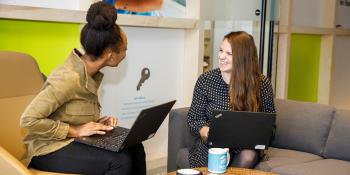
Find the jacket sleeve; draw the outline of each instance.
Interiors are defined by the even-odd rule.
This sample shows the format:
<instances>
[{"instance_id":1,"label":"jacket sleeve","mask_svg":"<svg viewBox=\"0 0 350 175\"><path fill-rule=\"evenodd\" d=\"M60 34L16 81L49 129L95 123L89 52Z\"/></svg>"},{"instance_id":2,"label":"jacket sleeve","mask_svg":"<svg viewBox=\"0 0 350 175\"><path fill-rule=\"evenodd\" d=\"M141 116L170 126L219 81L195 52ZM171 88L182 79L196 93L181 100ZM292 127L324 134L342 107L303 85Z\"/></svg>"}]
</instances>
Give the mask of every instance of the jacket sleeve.
<instances>
[{"instance_id":1,"label":"jacket sleeve","mask_svg":"<svg viewBox=\"0 0 350 175\"><path fill-rule=\"evenodd\" d=\"M200 76L197 81L194 90L192 103L188 114L187 123L190 130L195 136L200 137L199 130L204 126L208 126L208 118L205 114L205 110L206 110L208 104L207 93L205 89L205 80L203 76Z\"/></svg>"},{"instance_id":2,"label":"jacket sleeve","mask_svg":"<svg viewBox=\"0 0 350 175\"><path fill-rule=\"evenodd\" d=\"M50 119L49 116L65 103L70 100L75 92L76 86L75 87L77 81L72 76L64 75L53 75L47 79L47 81L44 86L40 93L36 96L25 110L21 117L20 122L21 127L26 128L31 134L40 135L41 138L53 139L58 140L65 139L67 136L69 128L69 124L57 120Z\"/></svg>"}]
</instances>

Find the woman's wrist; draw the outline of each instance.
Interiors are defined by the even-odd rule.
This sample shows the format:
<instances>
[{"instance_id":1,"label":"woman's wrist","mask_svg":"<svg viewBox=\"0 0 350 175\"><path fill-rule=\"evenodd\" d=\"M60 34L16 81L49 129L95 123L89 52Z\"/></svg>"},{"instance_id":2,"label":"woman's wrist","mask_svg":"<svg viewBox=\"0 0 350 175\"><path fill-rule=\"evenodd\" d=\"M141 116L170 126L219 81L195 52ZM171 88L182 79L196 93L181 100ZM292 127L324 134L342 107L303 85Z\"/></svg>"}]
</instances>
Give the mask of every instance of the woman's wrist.
<instances>
[{"instance_id":1,"label":"woman's wrist","mask_svg":"<svg viewBox=\"0 0 350 175\"><path fill-rule=\"evenodd\" d=\"M75 126L70 125L69 128L68 135L67 136L72 138L79 137L79 133L77 127Z\"/></svg>"},{"instance_id":2,"label":"woman's wrist","mask_svg":"<svg viewBox=\"0 0 350 175\"><path fill-rule=\"evenodd\" d=\"M202 139L202 140L206 142L208 138L209 128L208 126L204 126L200 129L199 133L200 131L200 135Z\"/></svg>"}]
</instances>

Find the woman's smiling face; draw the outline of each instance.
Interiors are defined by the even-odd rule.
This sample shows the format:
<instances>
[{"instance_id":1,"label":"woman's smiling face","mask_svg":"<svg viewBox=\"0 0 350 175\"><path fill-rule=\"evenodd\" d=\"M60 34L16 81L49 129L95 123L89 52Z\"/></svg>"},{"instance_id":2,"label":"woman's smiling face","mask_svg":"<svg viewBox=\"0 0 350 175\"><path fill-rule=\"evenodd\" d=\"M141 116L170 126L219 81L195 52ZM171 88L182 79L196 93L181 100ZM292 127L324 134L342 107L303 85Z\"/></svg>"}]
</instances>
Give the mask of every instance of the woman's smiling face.
<instances>
[{"instance_id":1,"label":"woman's smiling face","mask_svg":"<svg viewBox=\"0 0 350 175\"><path fill-rule=\"evenodd\" d=\"M232 69L232 49L230 44L226 39L221 43L220 48L218 55L219 63L219 67L221 72L230 73L231 73Z\"/></svg>"}]
</instances>

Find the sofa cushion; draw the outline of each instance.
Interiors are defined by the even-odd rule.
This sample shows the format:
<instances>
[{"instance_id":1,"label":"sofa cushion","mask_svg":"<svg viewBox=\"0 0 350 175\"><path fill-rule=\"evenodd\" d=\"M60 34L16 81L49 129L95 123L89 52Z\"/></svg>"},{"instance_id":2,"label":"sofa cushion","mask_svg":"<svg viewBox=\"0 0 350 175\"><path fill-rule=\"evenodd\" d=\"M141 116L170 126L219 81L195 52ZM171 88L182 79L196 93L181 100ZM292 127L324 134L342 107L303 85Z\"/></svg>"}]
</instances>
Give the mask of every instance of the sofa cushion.
<instances>
[{"instance_id":1,"label":"sofa cushion","mask_svg":"<svg viewBox=\"0 0 350 175\"><path fill-rule=\"evenodd\" d=\"M332 123L330 132L326 145L324 156L328 158L338 159L350 161L350 110L336 110L335 116Z\"/></svg>"},{"instance_id":2,"label":"sofa cushion","mask_svg":"<svg viewBox=\"0 0 350 175\"><path fill-rule=\"evenodd\" d=\"M298 151L283 149L276 148L270 147L267 151L266 149L267 160L261 162L256 166L256 170L257 169L265 171L269 171L274 168L286 165L298 164L323 159L323 158L317 155L309 153Z\"/></svg>"},{"instance_id":3,"label":"sofa cushion","mask_svg":"<svg viewBox=\"0 0 350 175\"><path fill-rule=\"evenodd\" d=\"M178 151L183 148L188 148L192 146L194 142L195 138L191 134L187 124L187 115L189 108L178 108L170 111L169 117L168 136L168 154L167 171L169 172L177 170L177 163L176 163L178 155Z\"/></svg>"},{"instance_id":4,"label":"sofa cushion","mask_svg":"<svg viewBox=\"0 0 350 175\"><path fill-rule=\"evenodd\" d=\"M177 155L176 162L178 168L187 168L191 167L189 165L189 161L188 157L189 153L189 149L187 148L183 148L181 149L180 149Z\"/></svg>"},{"instance_id":5,"label":"sofa cushion","mask_svg":"<svg viewBox=\"0 0 350 175\"><path fill-rule=\"evenodd\" d=\"M288 165L280 167L275 168L270 171L277 173L278 173L282 175L349 175L350 173L350 162L340 160L330 159L325 159L321 160L305 163L300 164Z\"/></svg>"},{"instance_id":6,"label":"sofa cushion","mask_svg":"<svg viewBox=\"0 0 350 175\"><path fill-rule=\"evenodd\" d=\"M274 141L272 142L272 146L274 147L297 150L311 153L321 155L325 146L326 141L329 131L334 110L334 108L326 105L305 102L301 102L286 100L276 99L276 113L277 111L276 123L277 127L276 134Z\"/></svg>"}]
</instances>

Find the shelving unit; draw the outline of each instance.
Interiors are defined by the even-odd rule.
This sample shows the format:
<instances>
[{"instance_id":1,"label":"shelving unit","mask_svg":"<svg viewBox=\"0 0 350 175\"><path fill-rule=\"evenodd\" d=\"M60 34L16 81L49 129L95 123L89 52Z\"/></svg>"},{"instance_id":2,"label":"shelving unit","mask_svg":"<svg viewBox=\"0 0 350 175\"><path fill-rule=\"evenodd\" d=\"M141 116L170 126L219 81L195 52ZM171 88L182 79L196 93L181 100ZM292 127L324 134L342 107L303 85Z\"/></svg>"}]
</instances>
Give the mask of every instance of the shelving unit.
<instances>
[{"instance_id":1,"label":"shelving unit","mask_svg":"<svg viewBox=\"0 0 350 175\"><path fill-rule=\"evenodd\" d=\"M292 35L297 34L318 35L321 37L318 79L317 103L330 104L332 78L332 62L336 59L334 56L335 38L340 36L345 37L350 37L350 29L342 29L336 28L337 11L339 4L339 0L309 0L308 2L301 0L281 0L281 9L278 51L277 69L276 98L288 98L288 84L290 56L291 41Z\"/></svg>"}]
</instances>

